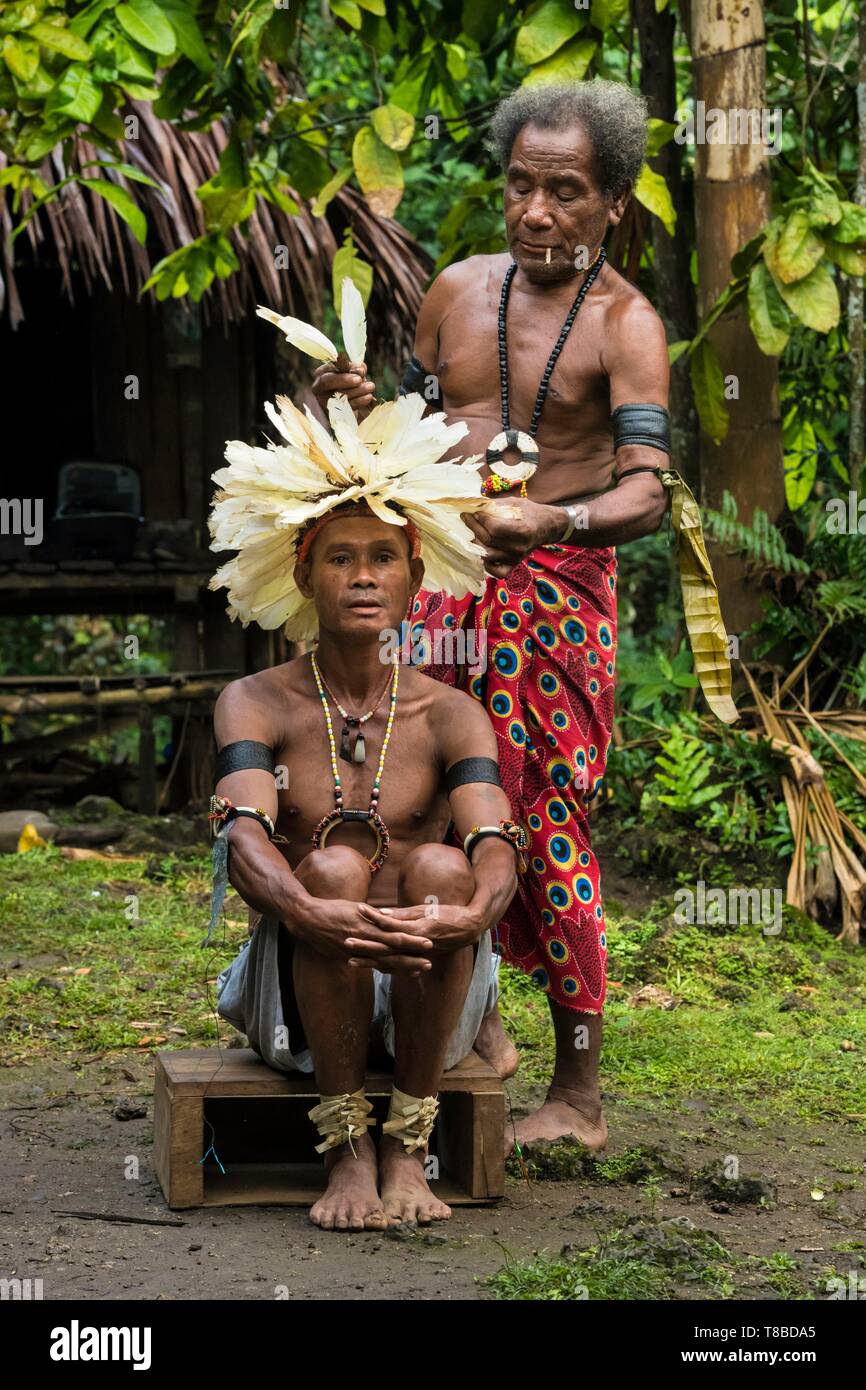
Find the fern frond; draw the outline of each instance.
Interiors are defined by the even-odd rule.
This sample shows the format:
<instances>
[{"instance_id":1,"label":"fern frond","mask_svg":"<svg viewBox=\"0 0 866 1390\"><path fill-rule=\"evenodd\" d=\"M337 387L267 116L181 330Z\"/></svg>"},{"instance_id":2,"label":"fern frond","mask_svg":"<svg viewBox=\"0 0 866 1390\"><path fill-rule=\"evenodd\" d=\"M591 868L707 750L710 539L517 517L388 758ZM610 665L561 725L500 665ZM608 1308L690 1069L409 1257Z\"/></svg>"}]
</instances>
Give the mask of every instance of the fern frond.
<instances>
[{"instance_id":1,"label":"fern frond","mask_svg":"<svg viewBox=\"0 0 866 1390\"><path fill-rule=\"evenodd\" d=\"M752 564L759 568L806 575L812 572L809 564L789 552L781 533L770 521L766 513L760 508L756 508L751 526L738 520L738 510L735 498L725 489L720 512L707 508L703 514L706 529L711 538L735 551L744 553Z\"/></svg>"},{"instance_id":2,"label":"fern frond","mask_svg":"<svg viewBox=\"0 0 866 1390\"><path fill-rule=\"evenodd\" d=\"M821 613L836 622L840 622L855 616L866 617L866 595L861 584L855 579L847 578L827 579L819 585L815 594L816 605Z\"/></svg>"}]
</instances>

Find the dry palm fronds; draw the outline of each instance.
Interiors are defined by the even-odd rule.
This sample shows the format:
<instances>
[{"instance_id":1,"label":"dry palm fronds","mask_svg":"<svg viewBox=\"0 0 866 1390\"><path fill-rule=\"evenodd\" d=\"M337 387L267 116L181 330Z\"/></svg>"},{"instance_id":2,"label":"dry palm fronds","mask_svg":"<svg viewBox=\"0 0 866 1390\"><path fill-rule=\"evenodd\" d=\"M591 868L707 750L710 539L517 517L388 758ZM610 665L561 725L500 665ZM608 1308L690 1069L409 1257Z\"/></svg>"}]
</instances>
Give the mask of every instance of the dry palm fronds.
<instances>
[{"instance_id":1,"label":"dry palm fronds","mask_svg":"<svg viewBox=\"0 0 866 1390\"><path fill-rule=\"evenodd\" d=\"M122 142L117 155L98 148L81 130L71 137L68 163L59 144L47 157L38 171L49 186L73 173L96 174L124 188L146 214L150 235L147 247L141 246L111 205L95 193L72 182L35 214L23 233L34 255L46 254L59 265L66 294L73 297L77 269L88 293L97 280L135 295L158 261L205 233L203 206L195 188L216 173L228 136L218 121L207 131L183 131L157 118L148 102L129 101L128 113L139 117L139 139ZM231 234L241 269L227 280L216 280L201 302L206 316L211 305L226 323L249 315L257 301L268 302L284 313L321 322L323 304L331 299L331 263L348 227L359 255L375 267L375 276L367 313L376 357L400 367L413 348L413 327L433 262L398 222L376 216L357 193L345 186L334 197L324 217L316 217L290 187L282 190L298 204L298 214L290 215L259 197L244 235L235 229ZM4 299L12 327L21 322L25 312L15 279L16 244L8 241L15 224L10 188L0 188L0 304ZM94 170L93 161L102 159L124 161L156 181L156 188L130 179L112 169ZM274 252L277 245L288 248L288 272L276 271ZM27 192L22 197L22 215L31 206ZM7 161L0 153L0 169Z\"/></svg>"},{"instance_id":2,"label":"dry palm fronds","mask_svg":"<svg viewBox=\"0 0 866 1390\"><path fill-rule=\"evenodd\" d=\"M756 705L740 709L741 716L756 715L760 727L746 732L751 739L765 741L790 760L792 777L782 777L782 788L794 843L794 852L788 875L786 901L813 916L819 903L829 911L839 903L842 918L839 939L856 944L866 899L866 868L850 842L863 855L866 850L866 837L854 822L837 807L825 781L821 764L816 760L802 730L807 725L816 729L828 744L828 751L851 771L859 789L866 795L866 779L833 738L833 732L866 743L863 712L830 709L813 711L809 708L808 669L806 661L799 664L771 699L762 694L745 662L742 666ZM793 697L794 708L782 706L800 676L804 677L804 698ZM807 841L817 850L814 869L806 860Z\"/></svg>"}]
</instances>

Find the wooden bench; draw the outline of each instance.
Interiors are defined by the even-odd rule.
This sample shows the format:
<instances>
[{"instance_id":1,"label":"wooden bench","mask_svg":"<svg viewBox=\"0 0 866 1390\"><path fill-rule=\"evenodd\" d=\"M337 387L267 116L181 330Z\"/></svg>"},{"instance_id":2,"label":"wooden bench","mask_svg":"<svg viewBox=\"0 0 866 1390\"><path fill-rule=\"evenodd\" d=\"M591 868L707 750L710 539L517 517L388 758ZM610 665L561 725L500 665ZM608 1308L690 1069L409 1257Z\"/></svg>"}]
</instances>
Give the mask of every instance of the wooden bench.
<instances>
[{"instance_id":1,"label":"wooden bench","mask_svg":"<svg viewBox=\"0 0 866 1390\"><path fill-rule=\"evenodd\" d=\"M313 1146L320 1140L307 1115L319 1093L313 1076L272 1071L251 1049L211 1049L164 1051L156 1055L154 1118L155 1168L169 1208L249 1204L311 1205L324 1189L324 1168ZM449 1204L483 1204L501 1197L504 1191L503 1145L505 1101L503 1083L490 1066L473 1052L440 1079L441 1106L428 1151L428 1173L434 1193ZM364 1086L379 1123L386 1117L393 1078L387 1073L370 1072ZM203 1164L200 1160L213 1144L225 1174L211 1153Z\"/></svg>"}]
</instances>

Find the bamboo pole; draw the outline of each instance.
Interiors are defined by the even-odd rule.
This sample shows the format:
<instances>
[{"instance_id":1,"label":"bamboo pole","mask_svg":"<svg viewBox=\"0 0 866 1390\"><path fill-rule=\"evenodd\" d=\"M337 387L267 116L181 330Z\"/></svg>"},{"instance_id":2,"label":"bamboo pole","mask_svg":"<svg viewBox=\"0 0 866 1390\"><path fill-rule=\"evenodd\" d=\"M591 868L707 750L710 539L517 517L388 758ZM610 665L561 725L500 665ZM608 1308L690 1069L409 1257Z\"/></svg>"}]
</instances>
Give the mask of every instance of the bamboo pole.
<instances>
[{"instance_id":1,"label":"bamboo pole","mask_svg":"<svg viewBox=\"0 0 866 1390\"><path fill-rule=\"evenodd\" d=\"M171 685L140 689L135 688L102 690L93 693L73 692L51 692L43 694L6 695L0 693L0 713L14 716L62 713L91 710L97 707L110 708L135 707L213 698L219 694L229 681L190 682L182 686Z\"/></svg>"}]
</instances>

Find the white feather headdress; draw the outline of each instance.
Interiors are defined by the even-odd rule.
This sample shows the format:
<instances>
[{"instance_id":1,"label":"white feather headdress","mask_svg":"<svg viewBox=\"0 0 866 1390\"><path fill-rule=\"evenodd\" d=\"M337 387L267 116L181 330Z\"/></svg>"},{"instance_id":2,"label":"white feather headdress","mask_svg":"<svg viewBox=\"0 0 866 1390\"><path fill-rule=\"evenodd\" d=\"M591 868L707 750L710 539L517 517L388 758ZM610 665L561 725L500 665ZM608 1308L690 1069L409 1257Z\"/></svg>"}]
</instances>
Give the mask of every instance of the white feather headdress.
<instances>
[{"instance_id":1,"label":"white feather headdress","mask_svg":"<svg viewBox=\"0 0 866 1390\"><path fill-rule=\"evenodd\" d=\"M213 551L232 549L239 553L216 571L209 588L227 588L229 615L246 625L255 620L264 630L284 626L289 640L308 640L316 634L317 618L313 601L304 597L293 579L299 535L310 522L348 502L362 502L382 521L401 526L413 523L420 537L425 587L461 597L484 589L483 550L459 514L477 510L487 502L481 491L481 454L462 460L442 458L469 431L463 421L448 426L442 413L424 416L426 402L420 394L409 394L379 405L359 425L345 395L332 396L327 403L333 437L306 408L302 414L285 395L264 407L282 440L262 448L230 440L224 453L229 465L212 475L219 487L209 520ZM337 360L337 349L312 326L260 309L259 315L275 323L298 348L324 360ZM356 362L364 357L366 331L360 297L349 279L343 282L343 337Z\"/></svg>"}]
</instances>

